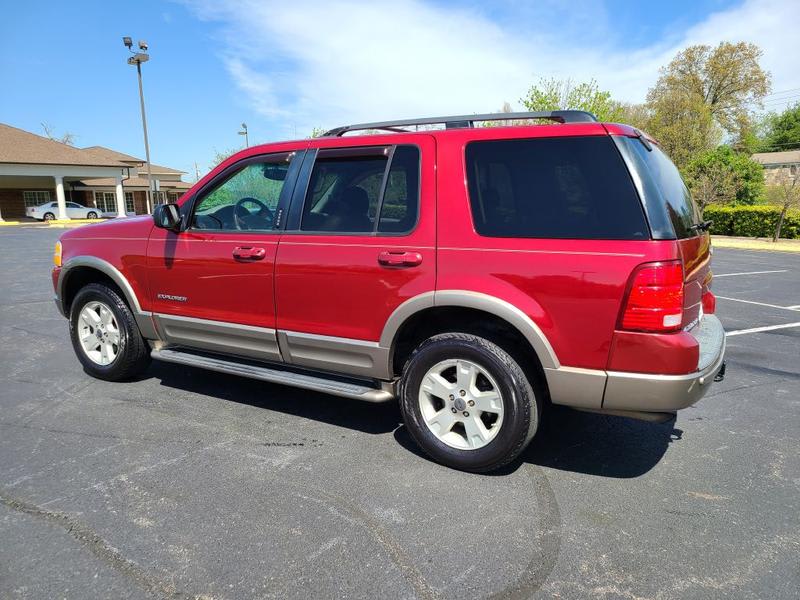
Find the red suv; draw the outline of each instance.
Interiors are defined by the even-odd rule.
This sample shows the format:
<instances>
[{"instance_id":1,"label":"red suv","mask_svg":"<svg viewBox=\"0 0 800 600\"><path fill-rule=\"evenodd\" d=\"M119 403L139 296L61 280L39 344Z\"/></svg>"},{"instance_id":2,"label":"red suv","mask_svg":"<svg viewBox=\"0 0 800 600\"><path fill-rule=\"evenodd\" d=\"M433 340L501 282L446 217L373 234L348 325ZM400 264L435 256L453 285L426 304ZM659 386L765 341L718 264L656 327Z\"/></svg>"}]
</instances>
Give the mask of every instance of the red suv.
<instances>
[{"instance_id":1,"label":"red suv","mask_svg":"<svg viewBox=\"0 0 800 600\"><path fill-rule=\"evenodd\" d=\"M334 129L321 138L250 147L223 162L174 204L159 205L154 214L81 227L65 233L57 246L53 274L58 309L69 318L72 344L87 373L106 380L122 380L143 371L151 358L374 402L398 400L410 434L431 458L459 469L488 472L516 458L536 433L543 407L552 402L584 410L654 420L667 419L698 400L724 371L725 338L711 291L709 222L702 222L679 173L654 140L630 126L599 123L592 115L578 111L465 116L365 124ZM473 123L503 119L551 121L546 124L476 127Z\"/></svg>"}]
</instances>

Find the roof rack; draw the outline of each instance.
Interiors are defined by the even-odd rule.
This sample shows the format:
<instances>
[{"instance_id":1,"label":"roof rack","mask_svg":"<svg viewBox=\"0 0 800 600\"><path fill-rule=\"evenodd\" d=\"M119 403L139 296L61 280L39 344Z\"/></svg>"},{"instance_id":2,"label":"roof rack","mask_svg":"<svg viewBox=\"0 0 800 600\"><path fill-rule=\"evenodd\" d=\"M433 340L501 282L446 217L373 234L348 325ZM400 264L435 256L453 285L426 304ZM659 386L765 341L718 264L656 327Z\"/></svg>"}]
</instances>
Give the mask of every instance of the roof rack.
<instances>
[{"instance_id":1,"label":"roof rack","mask_svg":"<svg viewBox=\"0 0 800 600\"><path fill-rule=\"evenodd\" d=\"M526 112L494 113L436 117L366 123L338 127L330 130L323 134L326 137L337 137L351 131L368 130L386 130L396 132L408 132L400 127L421 125L444 124L447 129L466 128L474 127L474 122L479 121L521 120L528 119L546 119L561 123L577 123L596 122L597 118L592 113L578 110L560 110L558 111Z\"/></svg>"}]
</instances>

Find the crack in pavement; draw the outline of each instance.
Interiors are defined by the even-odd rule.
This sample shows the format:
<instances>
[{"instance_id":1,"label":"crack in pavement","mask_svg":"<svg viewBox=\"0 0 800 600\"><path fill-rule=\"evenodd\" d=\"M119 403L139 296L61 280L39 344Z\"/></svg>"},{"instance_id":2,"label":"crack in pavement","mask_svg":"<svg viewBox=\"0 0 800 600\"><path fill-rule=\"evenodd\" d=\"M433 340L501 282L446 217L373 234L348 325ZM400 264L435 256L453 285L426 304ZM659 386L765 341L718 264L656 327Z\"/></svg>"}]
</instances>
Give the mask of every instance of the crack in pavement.
<instances>
[{"instance_id":1,"label":"crack in pavement","mask_svg":"<svg viewBox=\"0 0 800 600\"><path fill-rule=\"evenodd\" d=\"M0 491L0 503L15 511L40 519L63 529L96 557L103 561L141 587L150 594L159 597L178 600L192 597L192 595L182 593L177 591L173 584L163 581L153 576L144 568L130 559L126 558L115 548L88 527L66 513L46 510L36 505L14 498Z\"/></svg>"}]
</instances>

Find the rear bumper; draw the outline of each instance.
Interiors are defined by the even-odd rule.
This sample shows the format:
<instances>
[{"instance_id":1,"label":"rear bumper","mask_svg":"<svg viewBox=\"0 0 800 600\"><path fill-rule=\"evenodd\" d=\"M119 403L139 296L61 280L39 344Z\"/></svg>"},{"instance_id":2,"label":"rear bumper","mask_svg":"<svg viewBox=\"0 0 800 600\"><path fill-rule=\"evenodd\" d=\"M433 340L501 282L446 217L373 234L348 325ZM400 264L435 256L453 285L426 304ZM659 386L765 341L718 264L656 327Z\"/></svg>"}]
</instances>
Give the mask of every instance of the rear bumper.
<instances>
[{"instance_id":1,"label":"rear bumper","mask_svg":"<svg viewBox=\"0 0 800 600\"><path fill-rule=\"evenodd\" d=\"M690 334L696 338L699 348L699 357L696 370L689 374L671 375L611 370L607 371L565 367L545 370L552 402L586 410L631 416L643 413L672 413L696 403L707 391L724 364L725 342L725 332L719 319L713 315L706 315L700 324Z\"/></svg>"},{"instance_id":2,"label":"rear bumper","mask_svg":"<svg viewBox=\"0 0 800 600\"><path fill-rule=\"evenodd\" d=\"M708 391L712 382L723 366L725 347L725 333L721 323L714 315L705 315L696 335L700 344L700 358L697 371L686 375L659 375L608 371L602 407L605 410L616 410L654 412L670 412L685 408L694 404Z\"/></svg>"}]
</instances>

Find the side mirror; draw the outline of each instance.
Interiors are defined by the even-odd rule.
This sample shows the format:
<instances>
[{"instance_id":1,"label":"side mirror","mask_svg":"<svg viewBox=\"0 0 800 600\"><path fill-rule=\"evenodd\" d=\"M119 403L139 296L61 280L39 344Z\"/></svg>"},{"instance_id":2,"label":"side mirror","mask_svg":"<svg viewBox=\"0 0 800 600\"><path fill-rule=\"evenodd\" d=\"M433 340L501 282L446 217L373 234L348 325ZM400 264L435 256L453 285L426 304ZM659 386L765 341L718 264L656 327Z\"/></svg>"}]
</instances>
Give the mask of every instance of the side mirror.
<instances>
[{"instance_id":1,"label":"side mirror","mask_svg":"<svg viewBox=\"0 0 800 600\"><path fill-rule=\"evenodd\" d=\"M155 226L161 228L177 232L180 230L181 222L181 217L178 206L174 204L160 204L155 206L153 216Z\"/></svg>"}]
</instances>

